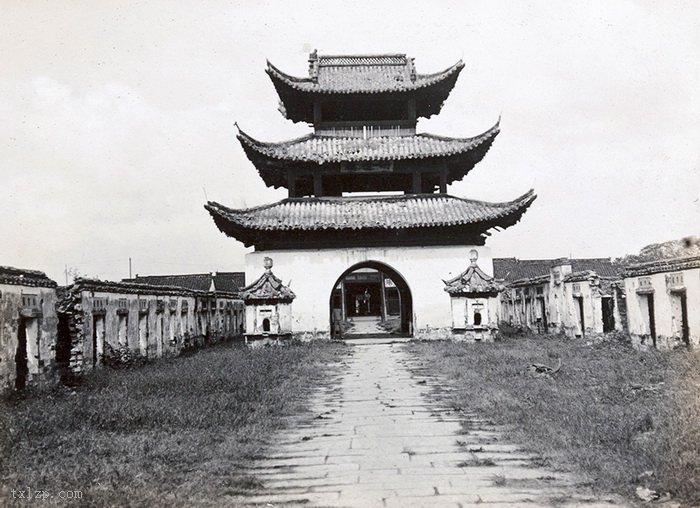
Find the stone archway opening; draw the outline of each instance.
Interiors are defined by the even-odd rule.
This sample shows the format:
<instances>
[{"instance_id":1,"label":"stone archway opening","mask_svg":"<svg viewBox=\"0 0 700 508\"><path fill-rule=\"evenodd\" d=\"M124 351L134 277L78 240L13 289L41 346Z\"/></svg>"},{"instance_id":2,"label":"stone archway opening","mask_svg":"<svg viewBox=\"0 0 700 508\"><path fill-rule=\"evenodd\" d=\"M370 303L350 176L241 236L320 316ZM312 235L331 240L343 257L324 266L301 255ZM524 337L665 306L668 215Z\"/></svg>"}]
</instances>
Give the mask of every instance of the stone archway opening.
<instances>
[{"instance_id":1,"label":"stone archway opening","mask_svg":"<svg viewBox=\"0 0 700 508\"><path fill-rule=\"evenodd\" d=\"M342 273L333 286L330 298L330 319L332 336L336 338L369 337L383 337L387 336L410 337L413 333L413 315L411 290L402 275L386 264L374 261L366 261L352 266Z\"/></svg>"}]
</instances>

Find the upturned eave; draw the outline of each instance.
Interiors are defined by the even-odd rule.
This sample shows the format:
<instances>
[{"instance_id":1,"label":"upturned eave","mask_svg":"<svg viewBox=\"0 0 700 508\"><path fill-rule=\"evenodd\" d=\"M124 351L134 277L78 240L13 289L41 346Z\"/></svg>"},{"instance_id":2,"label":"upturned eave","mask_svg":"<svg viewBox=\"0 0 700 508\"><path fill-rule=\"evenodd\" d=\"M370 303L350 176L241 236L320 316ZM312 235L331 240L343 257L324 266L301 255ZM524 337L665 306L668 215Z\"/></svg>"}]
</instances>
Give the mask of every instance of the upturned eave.
<instances>
[{"instance_id":1,"label":"upturned eave","mask_svg":"<svg viewBox=\"0 0 700 508\"><path fill-rule=\"evenodd\" d=\"M416 116L426 118L439 113L444 102L452 91L457 79L465 64L461 60L446 69L432 74L416 74L415 79L389 86L383 85L377 86L365 85L336 87L326 86L309 77L296 77L284 72L267 60L267 72L279 96L282 112L285 117L295 122L313 123L313 102L316 97L384 95L397 97L412 96L416 98Z\"/></svg>"}]
</instances>

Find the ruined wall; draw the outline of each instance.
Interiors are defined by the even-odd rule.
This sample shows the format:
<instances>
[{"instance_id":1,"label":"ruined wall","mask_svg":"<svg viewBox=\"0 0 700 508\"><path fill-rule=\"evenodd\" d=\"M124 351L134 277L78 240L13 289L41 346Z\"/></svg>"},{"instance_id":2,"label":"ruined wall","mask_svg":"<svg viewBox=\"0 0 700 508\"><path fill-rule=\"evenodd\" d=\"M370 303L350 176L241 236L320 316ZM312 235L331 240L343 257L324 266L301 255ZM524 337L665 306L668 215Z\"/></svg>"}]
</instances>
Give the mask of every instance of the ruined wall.
<instances>
[{"instance_id":1,"label":"ruined wall","mask_svg":"<svg viewBox=\"0 0 700 508\"><path fill-rule=\"evenodd\" d=\"M544 333L546 328L547 333L560 333L570 337L574 337L600 333L604 331L603 314L603 298L611 298L613 303L613 314L616 330L624 330L624 325L619 307L619 300L613 283L608 279L600 279L592 273L583 279L570 277L567 281L568 267L557 266L552 269L549 279L545 276L517 281L505 289L505 293L499 296L499 315L501 320L509 325L523 328L535 333ZM581 307L583 311L583 329L581 325ZM562 279L562 267L565 278ZM582 299L582 307L578 301Z\"/></svg>"},{"instance_id":2,"label":"ruined wall","mask_svg":"<svg viewBox=\"0 0 700 508\"><path fill-rule=\"evenodd\" d=\"M646 296L636 293L640 286L640 279L645 279L650 282L653 289L654 303L654 317L656 333L656 347L660 349L669 349L683 345L682 338L682 319L680 301L680 292L673 291L668 287L667 280L668 272L663 272L637 277L626 277L624 282L625 298L627 306L627 317L630 335L635 346L641 349L653 347L653 339L651 335ZM695 268L680 271L683 275L683 284L687 300L688 324L690 344L696 346L700 345L700 310L697 303L700 299L700 269Z\"/></svg>"},{"instance_id":3,"label":"ruined wall","mask_svg":"<svg viewBox=\"0 0 700 508\"><path fill-rule=\"evenodd\" d=\"M17 376L17 365L15 360L19 339L20 316L24 318L26 332L27 362L27 385L53 382L56 375L55 368L55 356L57 325L57 319L55 310L56 292L54 288L0 284L0 392L14 387ZM22 299L23 295L36 296L36 306L24 306Z\"/></svg>"},{"instance_id":4,"label":"ruined wall","mask_svg":"<svg viewBox=\"0 0 700 508\"><path fill-rule=\"evenodd\" d=\"M196 292L175 288L169 293L166 288L134 288L135 285L92 281L69 288L68 294L60 306L61 313L68 317L70 335L70 360L67 368L74 375L93 369L107 361L130 361L137 358L154 359L178 355L186 349L240 336L242 331L240 326L244 303L231 295L200 294Z\"/></svg>"}]
</instances>

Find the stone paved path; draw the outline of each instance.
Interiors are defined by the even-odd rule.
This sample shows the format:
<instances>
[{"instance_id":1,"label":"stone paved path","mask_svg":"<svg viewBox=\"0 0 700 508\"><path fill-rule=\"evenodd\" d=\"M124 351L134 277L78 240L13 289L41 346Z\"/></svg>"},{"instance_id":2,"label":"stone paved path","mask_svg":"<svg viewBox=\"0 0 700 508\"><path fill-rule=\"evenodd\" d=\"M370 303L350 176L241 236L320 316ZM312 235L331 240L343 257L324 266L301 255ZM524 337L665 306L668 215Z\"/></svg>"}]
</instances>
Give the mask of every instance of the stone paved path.
<instances>
[{"instance_id":1,"label":"stone paved path","mask_svg":"<svg viewBox=\"0 0 700 508\"><path fill-rule=\"evenodd\" d=\"M350 336L354 335L375 334L383 334L387 332L379 327L380 318L372 316L359 316L347 320L352 323L353 327L345 334Z\"/></svg>"},{"instance_id":2,"label":"stone paved path","mask_svg":"<svg viewBox=\"0 0 700 508\"><path fill-rule=\"evenodd\" d=\"M413 375L408 367L412 359L400 344L355 345L350 357L334 381L319 389L312 404L316 418L284 433L266 459L258 462L248 471L265 483L264 493L237 499L244 505L278 506L285 505L375 507L509 506L612 506L612 500L591 500L583 488L568 475L538 467L532 456L522 452L516 446L502 442L499 430L476 417L454 412L431 401L427 394L434 379L422 379ZM471 422L466 432L460 423L467 419Z\"/></svg>"}]
</instances>

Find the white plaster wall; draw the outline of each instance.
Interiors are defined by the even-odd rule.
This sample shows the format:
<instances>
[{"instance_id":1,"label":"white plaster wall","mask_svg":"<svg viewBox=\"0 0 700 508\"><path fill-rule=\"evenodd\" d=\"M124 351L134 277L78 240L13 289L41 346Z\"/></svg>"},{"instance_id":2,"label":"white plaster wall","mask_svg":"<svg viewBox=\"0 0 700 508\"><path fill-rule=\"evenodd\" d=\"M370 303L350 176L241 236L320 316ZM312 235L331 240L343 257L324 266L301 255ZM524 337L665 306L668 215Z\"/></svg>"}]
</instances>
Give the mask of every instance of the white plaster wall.
<instances>
[{"instance_id":1,"label":"white plaster wall","mask_svg":"<svg viewBox=\"0 0 700 508\"><path fill-rule=\"evenodd\" d=\"M330 332L330 313L329 302L332 289L338 278L349 268L356 264L368 261L376 261L390 266L404 278L412 294L414 330L425 328L451 327L452 323L450 296L445 292L442 280L458 275L469 267L469 250L476 249L479 254L478 265L487 275L494 275L490 248L483 246L430 246L426 247L400 247L262 251L246 254L246 280L256 281L264 271L263 258L267 256L274 260L273 273L286 284L291 281L290 287L297 296L292 305L292 332Z\"/></svg>"},{"instance_id":2,"label":"white plaster wall","mask_svg":"<svg viewBox=\"0 0 700 508\"><path fill-rule=\"evenodd\" d=\"M700 345L700 269L693 269L684 272L684 282L687 293L688 324L691 344Z\"/></svg>"},{"instance_id":3,"label":"white plaster wall","mask_svg":"<svg viewBox=\"0 0 700 508\"><path fill-rule=\"evenodd\" d=\"M456 329L462 329L466 328L467 324L467 318L466 314L467 304L467 298L463 296L451 298L452 316L453 320L452 327Z\"/></svg>"}]
</instances>

